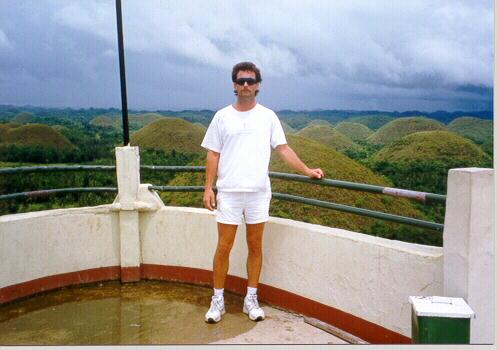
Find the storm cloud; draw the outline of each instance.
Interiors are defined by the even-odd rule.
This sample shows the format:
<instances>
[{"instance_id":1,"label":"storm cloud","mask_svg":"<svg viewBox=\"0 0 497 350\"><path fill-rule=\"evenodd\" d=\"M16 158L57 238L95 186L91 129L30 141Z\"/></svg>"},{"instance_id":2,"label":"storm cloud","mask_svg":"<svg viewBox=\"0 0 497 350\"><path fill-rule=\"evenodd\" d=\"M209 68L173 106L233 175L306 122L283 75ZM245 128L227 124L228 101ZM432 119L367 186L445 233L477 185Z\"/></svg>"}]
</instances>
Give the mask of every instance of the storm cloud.
<instances>
[{"instance_id":1,"label":"storm cloud","mask_svg":"<svg viewBox=\"0 0 497 350\"><path fill-rule=\"evenodd\" d=\"M263 79L259 101L274 109L312 109L316 108L402 110L491 110L493 81L493 1L345 1L255 1L241 3L228 1L197 1L123 0L123 14L129 109L220 108L232 101L231 66L245 59L255 62L262 69ZM0 5L0 104L84 107L119 107L120 103L115 7L114 0L55 0L27 1L1 0Z\"/></svg>"}]
</instances>

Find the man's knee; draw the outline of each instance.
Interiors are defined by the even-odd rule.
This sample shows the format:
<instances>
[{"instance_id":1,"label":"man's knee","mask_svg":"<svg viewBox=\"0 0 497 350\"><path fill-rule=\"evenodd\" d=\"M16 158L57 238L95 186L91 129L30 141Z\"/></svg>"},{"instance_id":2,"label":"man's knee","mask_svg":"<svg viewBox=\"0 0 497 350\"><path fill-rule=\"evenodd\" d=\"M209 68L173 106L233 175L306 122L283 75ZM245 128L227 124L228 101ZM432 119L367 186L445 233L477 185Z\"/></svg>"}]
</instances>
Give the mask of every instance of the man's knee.
<instances>
[{"instance_id":1,"label":"man's knee","mask_svg":"<svg viewBox=\"0 0 497 350\"><path fill-rule=\"evenodd\" d=\"M226 239L221 239L218 241L217 248L217 252L220 254L224 255L228 255L230 252L232 248L234 240Z\"/></svg>"},{"instance_id":2,"label":"man's knee","mask_svg":"<svg viewBox=\"0 0 497 350\"><path fill-rule=\"evenodd\" d=\"M233 245L235 238L237 227L237 225L231 225L218 223L218 236L217 251L221 254L229 254Z\"/></svg>"},{"instance_id":3,"label":"man's knee","mask_svg":"<svg viewBox=\"0 0 497 350\"><path fill-rule=\"evenodd\" d=\"M233 238L228 236L220 236L218 241L217 244L217 253L223 255L227 255L231 252L231 248L233 248L233 244L235 240L233 236Z\"/></svg>"},{"instance_id":4,"label":"man's knee","mask_svg":"<svg viewBox=\"0 0 497 350\"><path fill-rule=\"evenodd\" d=\"M247 241L248 245L248 251L250 255L258 255L262 254L262 240L253 239Z\"/></svg>"}]
</instances>

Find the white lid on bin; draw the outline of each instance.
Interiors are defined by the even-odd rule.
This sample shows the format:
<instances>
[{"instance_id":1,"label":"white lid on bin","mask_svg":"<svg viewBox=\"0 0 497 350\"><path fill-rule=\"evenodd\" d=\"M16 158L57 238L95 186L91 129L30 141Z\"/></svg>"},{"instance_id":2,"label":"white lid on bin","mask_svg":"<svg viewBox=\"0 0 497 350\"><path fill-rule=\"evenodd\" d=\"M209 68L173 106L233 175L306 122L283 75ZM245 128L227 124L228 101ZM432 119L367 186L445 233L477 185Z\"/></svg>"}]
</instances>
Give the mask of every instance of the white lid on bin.
<instances>
[{"instance_id":1,"label":"white lid on bin","mask_svg":"<svg viewBox=\"0 0 497 350\"><path fill-rule=\"evenodd\" d=\"M412 304L417 316L441 317L452 318L471 318L475 317L475 314L468 304L461 298L434 296L410 296L408 301Z\"/></svg>"}]
</instances>

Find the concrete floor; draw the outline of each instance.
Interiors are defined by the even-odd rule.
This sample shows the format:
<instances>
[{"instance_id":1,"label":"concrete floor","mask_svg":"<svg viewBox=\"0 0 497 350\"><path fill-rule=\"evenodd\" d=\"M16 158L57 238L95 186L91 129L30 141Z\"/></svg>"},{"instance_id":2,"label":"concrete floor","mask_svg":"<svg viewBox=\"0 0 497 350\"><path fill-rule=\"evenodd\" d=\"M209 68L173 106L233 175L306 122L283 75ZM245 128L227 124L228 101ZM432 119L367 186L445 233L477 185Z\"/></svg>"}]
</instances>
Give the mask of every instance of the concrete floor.
<instances>
[{"instance_id":1,"label":"concrete floor","mask_svg":"<svg viewBox=\"0 0 497 350\"><path fill-rule=\"evenodd\" d=\"M253 328L246 332L231 338L220 340L210 344L348 344L348 343L320 329L305 323L303 317L298 315L286 312L264 305L262 305L266 315L266 319L262 322L257 322Z\"/></svg>"},{"instance_id":2,"label":"concrete floor","mask_svg":"<svg viewBox=\"0 0 497 350\"><path fill-rule=\"evenodd\" d=\"M204 315L210 303L211 289L179 283L151 281L142 282L122 285L118 282L110 282L87 286L73 287L45 293L5 305L0 306L0 345L92 345L115 344L347 344L342 340L304 322L303 317L261 304L266 313L266 319L261 322L250 321L242 311L243 297L230 293L225 294L226 313L219 324L208 324L204 322Z\"/></svg>"}]
</instances>

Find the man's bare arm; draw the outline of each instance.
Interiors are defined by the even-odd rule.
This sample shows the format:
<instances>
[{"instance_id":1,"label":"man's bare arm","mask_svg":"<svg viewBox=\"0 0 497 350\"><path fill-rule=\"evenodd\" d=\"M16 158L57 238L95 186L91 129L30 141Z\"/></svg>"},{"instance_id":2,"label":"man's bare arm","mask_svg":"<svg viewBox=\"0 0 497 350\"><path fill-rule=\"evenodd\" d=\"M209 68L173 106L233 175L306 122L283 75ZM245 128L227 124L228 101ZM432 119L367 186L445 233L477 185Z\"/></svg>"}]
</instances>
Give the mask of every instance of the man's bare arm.
<instances>
[{"instance_id":1,"label":"man's bare arm","mask_svg":"<svg viewBox=\"0 0 497 350\"><path fill-rule=\"evenodd\" d=\"M215 152L209 150L207 154L206 167L206 176L203 200L203 203L206 208L212 211L216 208L216 199L215 194L213 190L214 181L216 177L217 173L218 165L219 161L220 153Z\"/></svg>"},{"instance_id":2,"label":"man's bare arm","mask_svg":"<svg viewBox=\"0 0 497 350\"><path fill-rule=\"evenodd\" d=\"M276 146L276 150L280 156L285 162L287 164L295 170L305 175L310 177L319 179L324 178L324 172L319 168L311 169L306 166L300 159L290 146L286 144L282 145Z\"/></svg>"}]
</instances>

